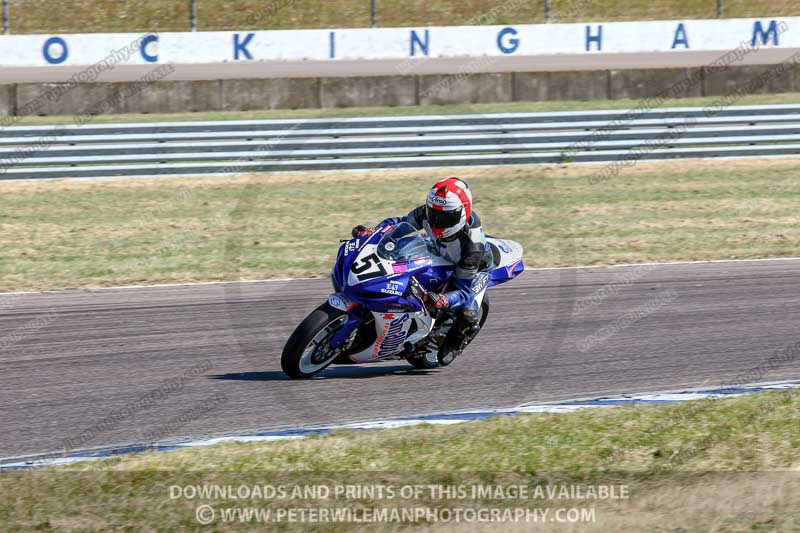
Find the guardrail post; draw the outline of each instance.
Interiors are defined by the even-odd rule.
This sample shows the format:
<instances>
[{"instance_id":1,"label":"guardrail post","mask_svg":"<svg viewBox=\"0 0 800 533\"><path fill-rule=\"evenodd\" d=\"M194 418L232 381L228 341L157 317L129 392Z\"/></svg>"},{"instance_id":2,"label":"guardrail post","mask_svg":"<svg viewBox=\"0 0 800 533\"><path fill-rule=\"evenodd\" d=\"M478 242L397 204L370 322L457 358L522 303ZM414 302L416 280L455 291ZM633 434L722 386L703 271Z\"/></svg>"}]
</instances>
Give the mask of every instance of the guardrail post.
<instances>
[{"instance_id":1,"label":"guardrail post","mask_svg":"<svg viewBox=\"0 0 800 533\"><path fill-rule=\"evenodd\" d=\"M2 5L3 27L3 34L10 34L10 11L9 0L2 0Z\"/></svg>"},{"instance_id":2,"label":"guardrail post","mask_svg":"<svg viewBox=\"0 0 800 533\"><path fill-rule=\"evenodd\" d=\"M717 0L716 7L716 17L719 19L723 18L723 16L724 0Z\"/></svg>"},{"instance_id":3,"label":"guardrail post","mask_svg":"<svg viewBox=\"0 0 800 533\"><path fill-rule=\"evenodd\" d=\"M544 13L545 23L550 23L552 18L551 14L552 8L552 0L544 0Z\"/></svg>"},{"instance_id":4,"label":"guardrail post","mask_svg":"<svg viewBox=\"0 0 800 533\"><path fill-rule=\"evenodd\" d=\"M197 6L196 4L197 0L190 0L190 28L193 33L197 30Z\"/></svg>"},{"instance_id":5,"label":"guardrail post","mask_svg":"<svg viewBox=\"0 0 800 533\"><path fill-rule=\"evenodd\" d=\"M377 0L371 0L371 11L370 13L371 27L375 27L377 24Z\"/></svg>"}]
</instances>

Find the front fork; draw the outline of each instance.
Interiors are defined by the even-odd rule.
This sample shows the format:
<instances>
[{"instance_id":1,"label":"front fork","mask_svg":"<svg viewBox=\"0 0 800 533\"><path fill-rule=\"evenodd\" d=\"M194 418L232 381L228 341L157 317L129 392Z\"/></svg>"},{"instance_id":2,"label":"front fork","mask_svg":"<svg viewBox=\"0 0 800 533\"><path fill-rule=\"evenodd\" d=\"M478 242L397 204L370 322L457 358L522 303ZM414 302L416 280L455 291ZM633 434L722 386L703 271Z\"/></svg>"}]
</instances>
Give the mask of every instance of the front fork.
<instances>
[{"instance_id":1,"label":"front fork","mask_svg":"<svg viewBox=\"0 0 800 533\"><path fill-rule=\"evenodd\" d=\"M354 302L341 293L335 293L328 297L328 304L335 308L347 313L348 319L338 330L331 339L330 344L331 348L336 349L340 348L351 336L365 320L366 316L358 310L358 304Z\"/></svg>"}]
</instances>

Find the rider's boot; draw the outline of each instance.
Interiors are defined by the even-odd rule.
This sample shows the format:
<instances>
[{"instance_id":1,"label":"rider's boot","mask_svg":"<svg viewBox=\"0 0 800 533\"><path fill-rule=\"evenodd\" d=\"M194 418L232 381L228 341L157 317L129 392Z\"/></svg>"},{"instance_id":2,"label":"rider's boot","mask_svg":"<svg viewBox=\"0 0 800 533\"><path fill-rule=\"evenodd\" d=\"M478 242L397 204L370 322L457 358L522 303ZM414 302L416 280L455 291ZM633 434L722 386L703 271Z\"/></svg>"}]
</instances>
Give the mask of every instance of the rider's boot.
<instances>
[{"instance_id":1,"label":"rider's boot","mask_svg":"<svg viewBox=\"0 0 800 533\"><path fill-rule=\"evenodd\" d=\"M439 349L434 347L435 348L429 348L423 357L425 362L425 366L429 368L435 368L439 366L439 360L438 356L439 352Z\"/></svg>"},{"instance_id":2,"label":"rider's boot","mask_svg":"<svg viewBox=\"0 0 800 533\"><path fill-rule=\"evenodd\" d=\"M480 330L480 324L478 312L468 308L462 308L456 314L456 318L445 339L444 344L438 354L438 361L441 366L446 366L452 363L455 359L464 349L477 335Z\"/></svg>"},{"instance_id":3,"label":"rider's boot","mask_svg":"<svg viewBox=\"0 0 800 533\"><path fill-rule=\"evenodd\" d=\"M438 356L440 348L440 343L429 337L423 347L416 348L410 345L405 348L411 355L406 356L407 360L418 369L430 369L437 368L439 364Z\"/></svg>"}]
</instances>

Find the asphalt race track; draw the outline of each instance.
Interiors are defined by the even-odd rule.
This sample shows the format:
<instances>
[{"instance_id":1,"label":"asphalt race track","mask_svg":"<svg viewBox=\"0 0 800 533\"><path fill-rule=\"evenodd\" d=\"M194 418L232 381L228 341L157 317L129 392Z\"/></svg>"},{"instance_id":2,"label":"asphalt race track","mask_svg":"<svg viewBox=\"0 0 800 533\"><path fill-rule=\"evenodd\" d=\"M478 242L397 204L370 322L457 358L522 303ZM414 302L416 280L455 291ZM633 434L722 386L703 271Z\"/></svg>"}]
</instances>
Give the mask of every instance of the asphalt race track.
<instances>
[{"instance_id":1,"label":"asphalt race track","mask_svg":"<svg viewBox=\"0 0 800 533\"><path fill-rule=\"evenodd\" d=\"M175 64L175 72L169 75L168 81L310 77L373 76L518 72L648 68L685 68L711 65L731 51L683 51L671 53L641 53L571 54L524 56L407 59L401 60L269 61L248 61L206 64ZM0 83L26 83L67 81L75 74L86 70L86 66L48 66L44 67L15 67L0 69ZM761 48L732 61L732 66L783 63L800 51L796 48ZM104 72L96 81L109 82L138 81L158 66L150 64L138 66L116 66L113 70Z\"/></svg>"},{"instance_id":2,"label":"asphalt race track","mask_svg":"<svg viewBox=\"0 0 800 533\"><path fill-rule=\"evenodd\" d=\"M280 373L279 353L292 328L329 292L327 280L309 280L119 289L0 296L0 457L63 451L65 438L83 448L139 442L155 434L162 443L173 439L468 409L511 406L529 402L662 390L689 386L738 384L744 381L796 379L800 373L797 357L766 372L766 360L800 341L800 260L763 261L530 271L511 283L491 290L492 312L486 327L468 352L447 369L416 371L403 362L331 369L319 380L292 382Z\"/></svg>"}]
</instances>

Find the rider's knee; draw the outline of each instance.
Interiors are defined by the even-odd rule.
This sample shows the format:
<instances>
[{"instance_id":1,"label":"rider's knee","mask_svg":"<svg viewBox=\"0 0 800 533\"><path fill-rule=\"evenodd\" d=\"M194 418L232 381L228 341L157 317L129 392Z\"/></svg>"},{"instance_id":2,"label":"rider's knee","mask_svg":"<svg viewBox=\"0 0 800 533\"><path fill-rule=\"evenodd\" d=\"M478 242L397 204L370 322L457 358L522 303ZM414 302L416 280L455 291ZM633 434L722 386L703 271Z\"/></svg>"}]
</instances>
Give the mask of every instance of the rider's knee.
<instances>
[{"instance_id":1,"label":"rider's knee","mask_svg":"<svg viewBox=\"0 0 800 533\"><path fill-rule=\"evenodd\" d=\"M466 322L471 324L479 322L479 316L478 311L466 306L459 310L460 317Z\"/></svg>"}]
</instances>

